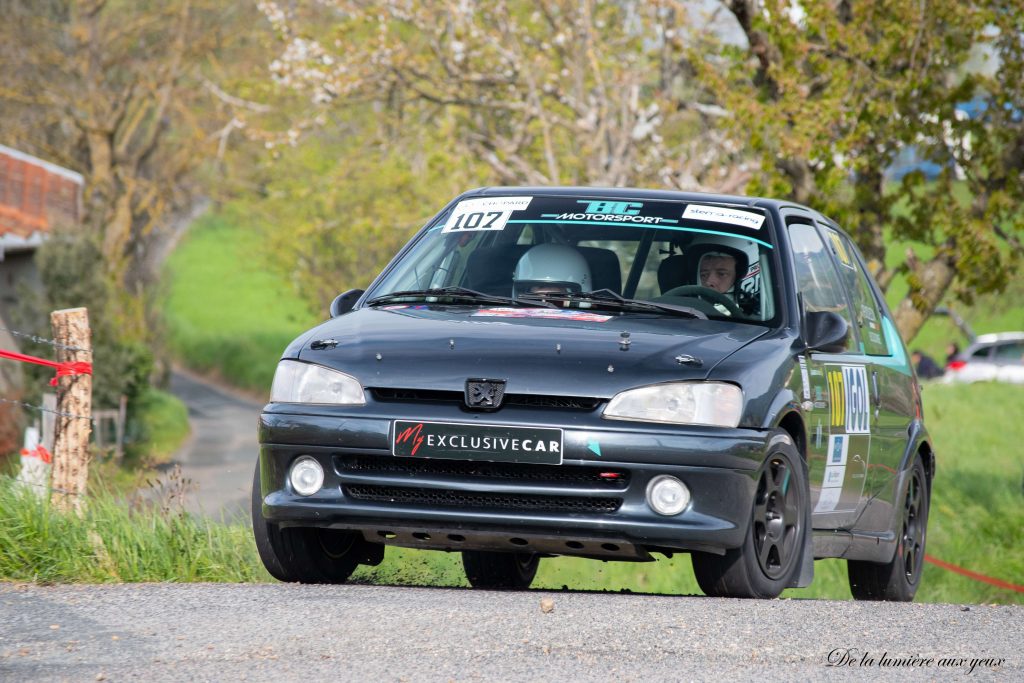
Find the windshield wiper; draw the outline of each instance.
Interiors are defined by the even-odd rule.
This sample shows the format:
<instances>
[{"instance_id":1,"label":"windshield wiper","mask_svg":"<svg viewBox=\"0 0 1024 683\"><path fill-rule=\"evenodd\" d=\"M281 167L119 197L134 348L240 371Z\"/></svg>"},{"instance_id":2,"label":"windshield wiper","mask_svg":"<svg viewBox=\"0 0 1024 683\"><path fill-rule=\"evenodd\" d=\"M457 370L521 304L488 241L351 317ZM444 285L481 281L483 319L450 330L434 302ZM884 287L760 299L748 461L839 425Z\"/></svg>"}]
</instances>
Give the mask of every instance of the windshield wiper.
<instances>
[{"instance_id":1,"label":"windshield wiper","mask_svg":"<svg viewBox=\"0 0 1024 683\"><path fill-rule=\"evenodd\" d=\"M539 305L549 308L556 308L558 307L545 301L526 301L514 298L488 294L467 288L454 286L436 288L396 291L376 297L368 301L366 305L371 306L398 301L404 299L418 299L432 297L486 304L497 304L517 306L535 306Z\"/></svg>"},{"instance_id":2,"label":"windshield wiper","mask_svg":"<svg viewBox=\"0 0 1024 683\"><path fill-rule=\"evenodd\" d=\"M592 292L546 295L545 298L562 299L578 302L584 302L621 310L642 310L659 312L706 320L708 316L697 309L685 306L679 306L642 300L625 298L609 289L601 289ZM538 295L523 295L519 298L533 301L539 299Z\"/></svg>"}]
</instances>

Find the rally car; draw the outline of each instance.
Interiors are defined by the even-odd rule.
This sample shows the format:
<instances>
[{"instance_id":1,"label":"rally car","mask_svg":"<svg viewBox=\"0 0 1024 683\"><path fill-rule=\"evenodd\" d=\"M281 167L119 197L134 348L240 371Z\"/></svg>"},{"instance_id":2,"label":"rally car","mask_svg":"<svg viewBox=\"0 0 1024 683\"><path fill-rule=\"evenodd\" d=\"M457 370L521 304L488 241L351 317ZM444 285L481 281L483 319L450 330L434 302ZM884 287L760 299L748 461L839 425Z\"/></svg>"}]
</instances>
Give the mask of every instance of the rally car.
<instances>
[{"instance_id":1,"label":"rally car","mask_svg":"<svg viewBox=\"0 0 1024 683\"><path fill-rule=\"evenodd\" d=\"M282 581L343 583L359 564L378 564L387 545L460 553L469 583L478 588L528 588L542 559L562 555L609 561L642 561L689 552L700 588L709 595L772 598L788 587L808 586L816 558L845 558L853 595L860 599L912 600L921 577L935 455L922 419L920 388L891 315L853 242L835 223L812 209L782 200L634 189L491 187L459 195L425 224L366 290L347 290L331 304L330 319L298 337L284 352L259 421L260 453L253 480L252 517L257 548L268 571Z\"/></svg>"}]
</instances>

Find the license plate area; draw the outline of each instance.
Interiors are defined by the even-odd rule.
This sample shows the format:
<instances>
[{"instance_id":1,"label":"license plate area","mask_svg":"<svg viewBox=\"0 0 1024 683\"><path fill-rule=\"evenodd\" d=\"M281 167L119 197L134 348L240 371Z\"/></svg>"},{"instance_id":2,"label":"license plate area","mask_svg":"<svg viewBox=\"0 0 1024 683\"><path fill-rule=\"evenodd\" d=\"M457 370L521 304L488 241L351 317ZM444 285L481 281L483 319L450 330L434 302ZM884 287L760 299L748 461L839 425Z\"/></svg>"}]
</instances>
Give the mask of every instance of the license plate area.
<instances>
[{"instance_id":1,"label":"license plate area","mask_svg":"<svg viewBox=\"0 0 1024 683\"><path fill-rule=\"evenodd\" d=\"M401 457L433 458L503 462L514 462L557 465L562 463L563 430L559 428L544 428L419 421L396 420L393 424L392 439L392 454Z\"/></svg>"}]
</instances>

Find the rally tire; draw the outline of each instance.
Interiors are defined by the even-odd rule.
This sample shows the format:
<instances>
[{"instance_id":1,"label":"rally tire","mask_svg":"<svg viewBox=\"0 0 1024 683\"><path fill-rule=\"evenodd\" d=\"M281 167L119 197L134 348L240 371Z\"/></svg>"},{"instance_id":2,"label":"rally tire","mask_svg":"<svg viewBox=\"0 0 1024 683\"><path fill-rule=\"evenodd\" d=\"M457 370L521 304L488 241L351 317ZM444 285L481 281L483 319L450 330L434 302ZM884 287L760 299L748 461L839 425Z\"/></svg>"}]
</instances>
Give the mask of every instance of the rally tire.
<instances>
[{"instance_id":1,"label":"rally tire","mask_svg":"<svg viewBox=\"0 0 1024 683\"><path fill-rule=\"evenodd\" d=\"M757 475L755 497L744 542L739 548L727 550L723 556L699 551L691 554L694 572L700 588L707 596L770 599L775 598L799 576L807 538L809 494L806 464L787 433L779 431L770 439L767 456Z\"/></svg>"},{"instance_id":2,"label":"rally tire","mask_svg":"<svg viewBox=\"0 0 1024 683\"><path fill-rule=\"evenodd\" d=\"M527 589L535 577L539 564L539 556L531 553L514 553L479 551L463 551L462 556L464 569L469 582L474 588L489 589Z\"/></svg>"},{"instance_id":3,"label":"rally tire","mask_svg":"<svg viewBox=\"0 0 1024 683\"><path fill-rule=\"evenodd\" d=\"M253 533L259 556L268 572L275 578L284 582L317 583L337 584L345 582L360 563L360 557L366 554L361 536L354 532L341 530L299 527L282 528L277 524L265 520L262 513L262 498L259 463L254 473L251 506Z\"/></svg>"},{"instance_id":4,"label":"rally tire","mask_svg":"<svg viewBox=\"0 0 1024 683\"><path fill-rule=\"evenodd\" d=\"M921 457L917 455L906 482L902 497L901 516L898 544L892 560L883 564L851 560L847 561L848 576L852 595L856 600L911 602L920 583L925 555L926 532L930 503L930 494L926 472Z\"/></svg>"}]
</instances>

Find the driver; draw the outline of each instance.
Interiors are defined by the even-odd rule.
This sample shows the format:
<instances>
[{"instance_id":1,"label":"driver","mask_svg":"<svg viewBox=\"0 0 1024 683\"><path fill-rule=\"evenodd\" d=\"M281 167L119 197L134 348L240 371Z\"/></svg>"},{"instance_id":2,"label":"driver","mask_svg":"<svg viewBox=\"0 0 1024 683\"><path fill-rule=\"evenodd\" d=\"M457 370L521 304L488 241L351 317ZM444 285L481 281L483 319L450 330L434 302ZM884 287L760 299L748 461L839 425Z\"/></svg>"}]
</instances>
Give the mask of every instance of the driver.
<instances>
[{"instance_id":1,"label":"driver","mask_svg":"<svg viewBox=\"0 0 1024 683\"><path fill-rule=\"evenodd\" d=\"M735 256L721 251L711 251L706 253L701 257L698 268L700 284L703 286L724 294L731 290L736 280L737 263Z\"/></svg>"},{"instance_id":2,"label":"driver","mask_svg":"<svg viewBox=\"0 0 1024 683\"><path fill-rule=\"evenodd\" d=\"M513 276L513 296L517 297L524 294L553 295L590 291L592 287L591 273L586 259L574 248L568 245L548 243L534 246L524 253L516 265Z\"/></svg>"}]
</instances>

